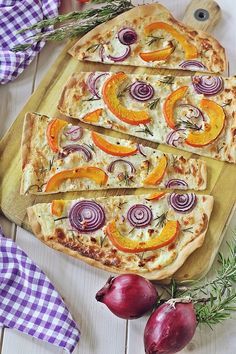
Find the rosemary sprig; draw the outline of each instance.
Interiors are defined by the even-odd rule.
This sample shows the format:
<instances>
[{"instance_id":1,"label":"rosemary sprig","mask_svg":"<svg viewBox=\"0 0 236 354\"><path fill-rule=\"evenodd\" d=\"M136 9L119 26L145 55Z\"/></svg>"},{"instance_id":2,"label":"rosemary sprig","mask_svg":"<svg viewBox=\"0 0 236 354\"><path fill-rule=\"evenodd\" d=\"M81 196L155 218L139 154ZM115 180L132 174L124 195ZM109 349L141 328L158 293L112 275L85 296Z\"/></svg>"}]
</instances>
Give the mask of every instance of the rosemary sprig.
<instances>
[{"instance_id":1,"label":"rosemary sprig","mask_svg":"<svg viewBox=\"0 0 236 354\"><path fill-rule=\"evenodd\" d=\"M94 96L91 96L90 98L82 100L84 102L97 101L102 99Z\"/></svg>"},{"instance_id":2,"label":"rosemary sprig","mask_svg":"<svg viewBox=\"0 0 236 354\"><path fill-rule=\"evenodd\" d=\"M181 230L184 232L192 233L193 235L193 227L189 227Z\"/></svg>"},{"instance_id":3,"label":"rosemary sprig","mask_svg":"<svg viewBox=\"0 0 236 354\"><path fill-rule=\"evenodd\" d=\"M158 104L160 100L159 96L158 98L155 99L148 104L148 107L151 111L152 110L156 109Z\"/></svg>"},{"instance_id":4,"label":"rosemary sprig","mask_svg":"<svg viewBox=\"0 0 236 354\"><path fill-rule=\"evenodd\" d=\"M151 35L147 37L151 39L147 41L147 45L150 46L154 43L162 39L164 39L164 37L159 36L155 36Z\"/></svg>"},{"instance_id":5,"label":"rosemary sprig","mask_svg":"<svg viewBox=\"0 0 236 354\"><path fill-rule=\"evenodd\" d=\"M185 286L181 284L177 284L173 279L170 286L162 286L171 298L175 298L190 297L194 304L198 323L204 323L211 327L215 324L219 323L230 317L230 312L236 311L236 292L234 288L236 281L236 240L235 238L232 244L227 243L230 255L228 257L224 257L220 252L218 258L219 267L216 271L216 277L210 281L206 278L204 282L196 282L192 281L190 286ZM199 297L201 293L204 297Z\"/></svg>"},{"instance_id":6,"label":"rosemary sprig","mask_svg":"<svg viewBox=\"0 0 236 354\"><path fill-rule=\"evenodd\" d=\"M58 221L66 219L68 219L68 216L63 216L65 217L61 217L54 219L54 221Z\"/></svg>"},{"instance_id":7,"label":"rosemary sprig","mask_svg":"<svg viewBox=\"0 0 236 354\"><path fill-rule=\"evenodd\" d=\"M40 30L40 32L28 37L25 43L20 44L12 48L14 52L26 50L39 41L43 40L46 41L55 40L60 41L67 38L71 38L83 35L102 23L108 21L122 13L133 8L135 6L128 0L123 1L119 0L115 1L108 0L104 1L96 0L91 0L92 3L100 4L104 5L99 8L69 13L64 15L60 15L51 19L43 20L32 26L23 29L19 32L26 32L29 30ZM51 27L56 25L60 25L56 28Z\"/></svg>"},{"instance_id":8,"label":"rosemary sprig","mask_svg":"<svg viewBox=\"0 0 236 354\"><path fill-rule=\"evenodd\" d=\"M127 86L123 88L120 92L118 92L117 96L118 98L122 98L124 96L125 92L129 91L131 86L132 85L127 85Z\"/></svg>"},{"instance_id":9,"label":"rosemary sprig","mask_svg":"<svg viewBox=\"0 0 236 354\"><path fill-rule=\"evenodd\" d=\"M167 219L167 213L169 212L165 212L159 216L158 216L153 220L157 220L157 225L156 223L155 227L159 226L164 227L165 224Z\"/></svg>"},{"instance_id":10,"label":"rosemary sprig","mask_svg":"<svg viewBox=\"0 0 236 354\"><path fill-rule=\"evenodd\" d=\"M97 49L98 51L98 48L102 45L99 43L95 44L94 44L88 47L86 51L88 51L92 53L94 53Z\"/></svg>"},{"instance_id":11,"label":"rosemary sprig","mask_svg":"<svg viewBox=\"0 0 236 354\"><path fill-rule=\"evenodd\" d=\"M191 120L185 119L187 120L182 120L177 123L176 126L177 128L182 127L186 128L187 129L198 131L202 130L202 127L197 125L197 124L190 121Z\"/></svg>"},{"instance_id":12,"label":"rosemary sprig","mask_svg":"<svg viewBox=\"0 0 236 354\"><path fill-rule=\"evenodd\" d=\"M149 129L147 125L144 125L146 126L142 129L136 131L134 132L139 132L144 133L144 134L153 136L153 134L150 129Z\"/></svg>"},{"instance_id":13,"label":"rosemary sprig","mask_svg":"<svg viewBox=\"0 0 236 354\"><path fill-rule=\"evenodd\" d=\"M236 311L236 305L234 305L236 302L236 293L234 290L233 292L229 292L228 296L223 298L220 294L216 299L212 294L208 299L208 303L203 302L203 305L199 304L196 304L195 307L196 315L198 323L206 323L211 329L213 324L214 325L219 323L231 317L231 311Z\"/></svg>"},{"instance_id":14,"label":"rosemary sprig","mask_svg":"<svg viewBox=\"0 0 236 354\"><path fill-rule=\"evenodd\" d=\"M164 80L157 80L160 82L164 84L168 84L170 85L174 84L175 78L176 77L170 76L166 76L162 79Z\"/></svg>"},{"instance_id":15,"label":"rosemary sprig","mask_svg":"<svg viewBox=\"0 0 236 354\"><path fill-rule=\"evenodd\" d=\"M84 143L84 145L91 149L94 153L96 153L95 148L93 144L90 144Z\"/></svg>"}]
</instances>

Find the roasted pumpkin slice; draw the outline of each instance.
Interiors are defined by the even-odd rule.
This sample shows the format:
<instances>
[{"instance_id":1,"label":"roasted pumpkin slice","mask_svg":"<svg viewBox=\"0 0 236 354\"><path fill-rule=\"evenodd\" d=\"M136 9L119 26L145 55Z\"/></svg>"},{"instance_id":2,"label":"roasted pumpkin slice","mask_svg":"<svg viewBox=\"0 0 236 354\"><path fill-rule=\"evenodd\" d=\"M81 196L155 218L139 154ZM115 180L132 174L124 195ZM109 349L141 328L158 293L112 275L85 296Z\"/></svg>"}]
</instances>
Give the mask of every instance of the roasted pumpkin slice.
<instances>
[{"instance_id":1,"label":"roasted pumpkin slice","mask_svg":"<svg viewBox=\"0 0 236 354\"><path fill-rule=\"evenodd\" d=\"M180 32L171 25L167 23L163 22L155 22L145 27L145 34L150 34L157 30L162 30L170 34L175 40L179 42L179 43L182 47L185 53L185 58L186 60L193 59L198 57L198 53L197 49L194 45L190 43L184 34Z\"/></svg>"},{"instance_id":2,"label":"roasted pumpkin slice","mask_svg":"<svg viewBox=\"0 0 236 354\"><path fill-rule=\"evenodd\" d=\"M150 52L142 52L139 54L141 58L142 59L147 62L160 61L166 60L173 52L175 48L172 43L171 41L170 44L166 47L162 49Z\"/></svg>"},{"instance_id":3,"label":"roasted pumpkin slice","mask_svg":"<svg viewBox=\"0 0 236 354\"><path fill-rule=\"evenodd\" d=\"M174 110L177 102L183 98L187 92L188 88L188 86L183 86L179 88L171 93L167 98L164 103L163 107L163 111L165 119L168 125L171 129L175 129L176 128L176 124L174 116Z\"/></svg>"},{"instance_id":4,"label":"roasted pumpkin slice","mask_svg":"<svg viewBox=\"0 0 236 354\"><path fill-rule=\"evenodd\" d=\"M150 122L150 118L149 113L143 110L139 111L130 110L125 107L121 102L118 96L119 90L121 86L127 78L126 73L118 72L113 75L105 81L103 88L103 97L104 101L108 108L117 118L126 123L131 125L135 125L146 124Z\"/></svg>"},{"instance_id":5,"label":"roasted pumpkin slice","mask_svg":"<svg viewBox=\"0 0 236 354\"><path fill-rule=\"evenodd\" d=\"M109 142L105 139L99 134L95 132L92 132L91 135L92 135L92 139L95 145L99 148L105 152L110 155L123 157L133 155L137 153L137 147L132 147L124 146L113 144Z\"/></svg>"},{"instance_id":6,"label":"roasted pumpkin slice","mask_svg":"<svg viewBox=\"0 0 236 354\"><path fill-rule=\"evenodd\" d=\"M144 181L144 184L150 185L154 185L152 186L159 184L162 180L164 176L168 162L167 158L164 154L159 160L157 167L154 168L152 172L148 175Z\"/></svg>"},{"instance_id":7,"label":"roasted pumpkin slice","mask_svg":"<svg viewBox=\"0 0 236 354\"><path fill-rule=\"evenodd\" d=\"M114 246L121 251L129 253L136 253L148 251L158 249L163 247L171 243L176 239L179 234L180 230L180 225L178 221L167 221L166 225L162 229L161 233L146 241L136 241L131 239L127 236L122 235L117 228L115 220L113 220L107 224L105 231L109 239Z\"/></svg>"},{"instance_id":8,"label":"roasted pumpkin slice","mask_svg":"<svg viewBox=\"0 0 236 354\"><path fill-rule=\"evenodd\" d=\"M65 204L65 200L53 200L51 206L51 213L56 216L60 217L62 215L64 208Z\"/></svg>"},{"instance_id":9,"label":"roasted pumpkin slice","mask_svg":"<svg viewBox=\"0 0 236 354\"><path fill-rule=\"evenodd\" d=\"M206 113L210 120L209 124L207 124L204 131L194 131L189 134L185 141L188 145L196 147L200 147L205 146L213 142L219 136L222 131L224 127L225 121L225 113L222 107L213 101L206 99L202 99L200 103L200 108Z\"/></svg>"},{"instance_id":10,"label":"roasted pumpkin slice","mask_svg":"<svg viewBox=\"0 0 236 354\"><path fill-rule=\"evenodd\" d=\"M84 122L91 123L98 123L101 116L103 112L103 109L98 109L85 115L82 119Z\"/></svg>"},{"instance_id":11,"label":"roasted pumpkin slice","mask_svg":"<svg viewBox=\"0 0 236 354\"><path fill-rule=\"evenodd\" d=\"M152 201L156 200L156 201L162 198L166 193L165 191L158 191L160 192L155 192L151 194L146 198L148 201Z\"/></svg>"},{"instance_id":12,"label":"roasted pumpkin slice","mask_svg":"<svg viewBox=\"0 0 236 354\"><path fill-rule=\"evenodd\" d=\"M108 177L107 175L102 169L95 167L85 166L87 167L80 167L72 169L65 170L58 173L52 176L49 180L46 186L45 192L53 192L58 190L60 186L65 180L70 179L83 178L87 178L92 180L98 184L101 185L105 185L107 181Z\"/></svg>"},{"instance_id":13,"label":"roasted pumpkin slice","mask_svg":"<svg viewBox=\"0 0 236 354\"><path fill-rule=\"evenodd\" d=\"M63 128L68 124L66 121L58 119L53 119L49 124L47 128L47 133L46 131L47 139L48 143L53 152L58 152L59 150L59 137Z\"/></svg>"}]
</instances>

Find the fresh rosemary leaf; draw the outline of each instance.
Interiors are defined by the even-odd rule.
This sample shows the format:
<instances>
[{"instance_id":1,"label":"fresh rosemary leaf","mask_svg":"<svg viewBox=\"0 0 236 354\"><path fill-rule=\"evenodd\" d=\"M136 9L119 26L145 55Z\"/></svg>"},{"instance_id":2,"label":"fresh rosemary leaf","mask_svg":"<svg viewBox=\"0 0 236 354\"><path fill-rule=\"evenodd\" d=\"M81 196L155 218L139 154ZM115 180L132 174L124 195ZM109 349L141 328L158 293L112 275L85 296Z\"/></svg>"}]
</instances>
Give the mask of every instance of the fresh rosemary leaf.
<instances>
[{"instance_id":1,"label":"fresh rosemary leaf","mask_svg":"<svg viewBox=\"0 0 236 354\"><path fill-rule=\"evenodd\" d=\"M33 45L42 40L45 41L49 41L53 40L60 41L68 38L72 38L83 35L102 23L106 22L115 17L133 8L134 6L129 0L121 1L105 1L93 0L92 3L101 4L100 8L74 12L57 16L51 19L43 20L32 26L22 29L21 32L26 32L29 30L44 30L25 39L25 43L20 44L12 48L13 52L21 51L25 51ZM59 24L58 28L52 28L55 24Z\"/></svg>"},{"instance_id":2,"label":"fresh rosemary leaf","mask_svg":"<svg viewBox=\"0 0 236 354\"><path fill-rule=\"evenodd\" d=\"M144 133L144 134L153 136L153 134L150 129L149 129L147 125L145 125L145 128L135 131L138 132Z\"/></svg>"},{"instance_id":3,"label":"fresh rosemary leaf","mask_svg":"<svg viewBox=\"0 0 236 354\"><path fill-rule=\"evenodd\" d=\"M165 38L163 37L150 35L150 36L147 37L151 39L150 40L149 39L147 43L148 45L149 46L150 46L154 43L159 41L160 40Z\"/></svg>"},{"instance_id":4,"label":"fresh rosemary leaf","mask_svg":"<svg viewBox=\"0 0 236 354\"><path fill-rule=\"evenodd\" d=\"M159 96L158 98L155 99L148 104L148 107L151 111L152 110L156 109L158 104L160 100Z\"/></svg>"}]
</instances>

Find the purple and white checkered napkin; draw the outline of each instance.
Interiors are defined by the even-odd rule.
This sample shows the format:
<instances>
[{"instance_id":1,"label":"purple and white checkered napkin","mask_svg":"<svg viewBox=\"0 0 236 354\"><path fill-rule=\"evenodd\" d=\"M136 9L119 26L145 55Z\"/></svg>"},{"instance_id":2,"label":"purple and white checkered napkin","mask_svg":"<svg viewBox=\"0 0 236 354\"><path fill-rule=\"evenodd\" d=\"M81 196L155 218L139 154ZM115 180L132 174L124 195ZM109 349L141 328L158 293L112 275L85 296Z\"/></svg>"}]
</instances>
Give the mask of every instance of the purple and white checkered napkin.
<instances>
[{"instance_id":1,"label":"purple and white checkered napkin","mask_svg":"<svg viewBox=\"0 0 236 354\"><path fill-rule=\"evenodd\" d=\"M17 34L15 33L23 28L33 25L41 20L57 16L58 12L58 8L60 4L60 0L0 0L0 83L3 84L13 80L27 67L36 55L42 48L44 46L44 42L39 42L23 52L12 52L10 49L19 44L25 43L27 38L31 35L37 34L39 30L27 31L27 33Z\"/></svg>"},{"instance_id":2,"label":"purple and white checkered napkin","mask_svg":"<svg viewBox=\"0 0 236 354\"><path fill-rule=\"evenodd\" d=\"M53 285L45 275L12 240L4 238L0 228L0 322L0 326L3 326L21 331L38 339L45 341L62 348L71 354L79 340L80 333L76 325L62 299L55 289Z\"/></svg>"}]
</instances>

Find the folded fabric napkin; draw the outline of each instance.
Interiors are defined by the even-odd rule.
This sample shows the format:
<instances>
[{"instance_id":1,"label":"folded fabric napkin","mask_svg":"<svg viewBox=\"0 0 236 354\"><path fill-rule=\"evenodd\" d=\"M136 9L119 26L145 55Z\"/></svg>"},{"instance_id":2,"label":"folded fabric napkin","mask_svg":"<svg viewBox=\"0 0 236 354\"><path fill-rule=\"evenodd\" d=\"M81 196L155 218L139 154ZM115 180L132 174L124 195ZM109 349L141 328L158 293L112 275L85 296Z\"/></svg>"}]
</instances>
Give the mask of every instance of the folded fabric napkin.
<instances>
[{"instance_id":1,"label":"folded fabric napkin","mask_svg":"<svg viewBox=\"0 0 236 354\"><path fill-rule=\"evenodd\" d=\"M69 353L72 353L79 340L80 333L66 306L52 284L46 276L12 240L4 237L0 228L0 322L0 326L3 326L21 331L36 338L47 342L62 348Z\"/></svg>"},{"instance_id":2,"label":"folded fabric napkin","mask_svg":"<svg viewBox=\"0 0 236 354\"><path fill-rule=\"evenodd\" d=\"M26 38L39 32L39 30L26 31L28 33L17 34L16 32L23 28L33 25L41 20L53 17L58 15L58 8L60 4L60 0L0 0L0 83L3 84L8 82L16 78L29 64L44 45L42 41L35 44L30 48L23 52L12 52L11 49L15 46L26 42Z\"/></svg>"}]
</instances>

